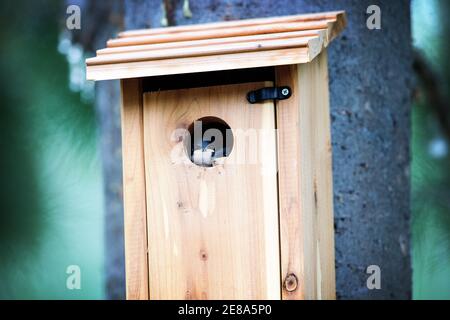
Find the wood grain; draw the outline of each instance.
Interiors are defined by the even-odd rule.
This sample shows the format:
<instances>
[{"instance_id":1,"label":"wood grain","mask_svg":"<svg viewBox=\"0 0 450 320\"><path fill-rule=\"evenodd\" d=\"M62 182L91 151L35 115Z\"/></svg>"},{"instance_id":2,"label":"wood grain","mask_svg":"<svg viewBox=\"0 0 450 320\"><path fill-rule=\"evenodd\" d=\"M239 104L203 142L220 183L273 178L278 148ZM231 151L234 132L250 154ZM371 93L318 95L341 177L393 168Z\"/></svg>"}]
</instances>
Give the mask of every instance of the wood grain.
<instances>
[{"instance_id":1,"label":"wood grain","mask_svg":"<svg viewBox=\"0 0 450 320\"><path fill-rule=\"evenodd\" d=\"M342 11L338 11L334 12L330 12L294 15L288 16L274 17L250 19L230 21L209 23L198 25L191 25L149 29L135 30L126 31L119 34L119 38L143 36L162 34L168 34L184 32L189 32L203 30L223 29L228 28L252 26L275 24L290 22L303 22L323 20L328 21L335 21L339 22L345 19L345 13Z\"/></svg>"},{"instance_id":2,"label":"wood grain","mask_svg":"<svg viewBox=\"0 0 450 320\"><path fill-rule=\"evenodd\" d=\"M279 169L280 230L281 242L281 263L283 299L335 299L334 233L333 218L332 175L330 125L327 61L326 52L322 52L318 58L307 64L280 67L276 69L277 77L277 85L287 85L294 89L291 99L278 102L277 111Z\"/></svg>"},{"instance_id":3,"label":"wood grain","mask_svg":"<svg viewBox=\"0 0 450 320\"><path fill-rule=\"evenodd\" d=\"M244 42L225 44L220 44L208 45L204 47L175 48L171 49L152 50L143 52L129 52L117 54L111 54L97 57L86 61L87 65L93 63L96 65L145 61L177 58L203 56L230 54L246 52L255 52L279 49L295 48L304 47L308 47L309 42L317 37L307 37L287 39L277 40L265 40L249 42Z\"/></svg>"},{"instance_id":4,"label":"wood grain","mask_svg":"<svg viewBox=\"0 0 450 320\"><path fill-rule=\"evenodd\" d=\"M169 28L157 30L148 30L124 33L121 37L107 41L108 48L97 51L97 56L86 60L87 68L86 72L88 80L103 80L133 78L170 74L225 70L306 63L312 61L346 26L345 12L330 12L326 13L238 21L215 24L209 28L210 24Z\"/></svg>"},{"instance_id":5,"label":"wood grain","mask_svg":"<svg viewBox=\"0 0 450 320\"><path fill-rule=\"evenodd\" d=\"M217 29L208 30L208 29L196 31L171 34L163 34L126 38L121 38L109 40L106 45L109 47L114 47L140 45L195 40L221 38L244 36L252 35L276 33L309 30L327 29L329 27L327 19L322 21L300 22L284 23L243 27L238 27L215 30Z\"/></svg>"},{"instance_id":6,"label":"wood grain","mask_svg":"<svg viewBox=\"0 0 450 320\"><path fill-rule=\"evenodd\" d=\"M239 53L205 56L170 59L135 62L88 66L86 70L88 80L95 80L124 79L163 75L168 75L211 71L226 70L261 67L305 63L311 61L307 47L297 48Z\"/></svg>"},{"instance_id":7,"label":"wood grain","mask_svg":"<svg viewBox=\"0 0 450 320\"><path fill-rule=\"evenodd\" d=\"M101 49L96 52L98 56L109 54L152 51L166 49L178 49L196 47L206 47L210 45L225 44L229 44L267 40L278 40L294 38L300 39L317 36L322 32L327 32L323 30L302 30L304 31L299 31L276 33L233 37L208 39L185 41L164 43L144 45L140 45L121 47L117 47Z\"/></svg>"},{"instance_id":8,"label":"wood grain","mask_svg":"<svg viewBox=\"0 0 450 320\"><path fill-rule=\"evenodd\" d=\"M143 142L143 116L142 93L140 86L140 80L135 79L121 81L122 101L122 131L123 177L124 212L125 256L126 280L126 295L128 300L148 300L148 263L147 265L146 195Z\"/></svg>"},{"instance_id":9,"label":"wood grain","mask_svg":"<svg viewBox=\"0 0 450 320\"><path fill-rule=\"evenodd\" d=\"M273 102L250 106L246 100L246 92L266 86L272 83L253 83L150 93L144 95L145 151L147 197L150 299L280 299L279 246L276 159L275 113ZM233 131L235 142L231 155L212 168L195 166L186 156L182 135L173 135L176 128L179 134L194 121L205 116L215 116L227 122ZM256 140L257 161L252 157L255 145L251 143L254 131L264 133L263 138Z\"/></svg>"}]
</instances>

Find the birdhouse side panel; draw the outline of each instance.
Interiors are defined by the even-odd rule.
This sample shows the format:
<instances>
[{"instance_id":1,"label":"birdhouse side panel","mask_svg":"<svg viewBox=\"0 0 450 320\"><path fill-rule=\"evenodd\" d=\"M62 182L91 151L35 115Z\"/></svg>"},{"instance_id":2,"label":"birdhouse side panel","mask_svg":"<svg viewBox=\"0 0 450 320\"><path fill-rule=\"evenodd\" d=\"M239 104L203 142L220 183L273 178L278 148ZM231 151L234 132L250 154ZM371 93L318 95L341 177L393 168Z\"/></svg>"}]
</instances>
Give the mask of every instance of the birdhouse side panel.
<instances>
[{"instance_id":1,"label":"birdhouse side panel","mask_svg":"<svg viewBox=\"0 0 450 320\"><path fill-rule=\"evenodd\" d=\"M147 232L146 201L146 193L144 163L143 132L143 110L141 80L137 79L121 80L122 102L121 110L122 126L123 183L124 211L125 263L126 275L126 295L128 300L148 300Z\"/></svg>"},{"instance_id":2,"label":"birdhouse side panel","mask_svg":"<svg viewBox=\"0 0 450 320\"><path fill-rule=\"evenodd\" d=\"M283 288L283 299L335 299L335 276L332 165L327 54L325 50L310 63L306 64L277 67L276 71L277 85L287 85L293 88L291 99L277 102L278 149L279 159L281 266Z\"/></svg>"}]
</instances>

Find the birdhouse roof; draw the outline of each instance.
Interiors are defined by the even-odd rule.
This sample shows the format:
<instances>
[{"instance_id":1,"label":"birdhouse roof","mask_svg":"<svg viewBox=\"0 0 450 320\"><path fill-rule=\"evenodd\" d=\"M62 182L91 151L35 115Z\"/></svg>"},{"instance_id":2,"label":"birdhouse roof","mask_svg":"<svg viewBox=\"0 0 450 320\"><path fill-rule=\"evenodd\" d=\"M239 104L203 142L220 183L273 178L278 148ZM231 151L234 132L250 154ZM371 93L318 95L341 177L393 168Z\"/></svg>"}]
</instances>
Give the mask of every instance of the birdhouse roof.
<instances>
[{"instance_id":1,"label":"birdhouse roof","mask_svg":"<svg viewBox=\"0 0 450 320\"><path fill-rule=\"evenodd\" d=\"M344 11L330 12L232 21L162 28L127 31L120 33L116 39L109 40L105 49L97 50L97 56L86 60L88 80L104 80L145 77L163 75L225 70L307 63L313 60L347 25Z\"/></svg>"}]
</instances>

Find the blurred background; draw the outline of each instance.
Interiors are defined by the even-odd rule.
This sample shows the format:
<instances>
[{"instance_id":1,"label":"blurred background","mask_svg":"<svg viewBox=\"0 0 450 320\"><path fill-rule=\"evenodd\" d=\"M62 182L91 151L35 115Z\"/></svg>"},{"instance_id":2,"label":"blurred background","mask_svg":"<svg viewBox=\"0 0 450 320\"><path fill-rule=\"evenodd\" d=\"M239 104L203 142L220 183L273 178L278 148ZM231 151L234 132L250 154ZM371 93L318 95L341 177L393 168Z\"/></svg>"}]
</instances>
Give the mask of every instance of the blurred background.
<instances>
[{"instance_id":1,"label":"blurred background","mask_svg":"<svg viewBox=\"0 0 450 320\"><path fill-rule=\"evenodd\" d=\"M412 5L412 24L413 44L416 51L415 68L418 80L418 86L415 92L412 114L412 164L411 168L412 186L412 213L413 221L412 225L413 269L413 297L417 299L450 299L450 159L449 155L450 123L450 107L449 103L450 81L450 44L448 40L448 33L450 29L450 23L446 14L450 9L450 0L413 0Z\"/></svg>"},{"instance_id":2,"label":"blurred background","mask_svg":"<svg viewBox=\"0 0 450 320\"><path fill-rule=\"evenodd\" d=\"M120 19L114 20L114 10L121 10L116 1L111 1L111 8L93 18L100 24L93 29L103 33L91 40L93 33L69 33L65 27L67 2L61 1L44 1L9 0L0 2L2 25L0 32L1 47L0 54L1 89L0 104L0 201L0 299L102 299L124 296L123 287L107 281L111 257L106 254L106 244L121 236L121 230L107 231L108 211L122 211L121 203L113 203L105 199L105 194L112 193L121 194L121 186L107 184L108 171L103 167L102 154L110 151L120 160L120 150L110 150L100 130L116 125L105 122L99 111L98 101L109 97L96 97L94 83L84 81L84 59L88 56L122 25ZM414 64L417 81L412 108L411 168L412 188L411 200L412 218L413 299L450 299L450 157L449 153L450 123L449 93L450 89L450 51L448 37L450 27L447 15L450 10L450 0L413 0L411 4L413 43L416 54ZM67 269L69 265L78 265L82 272L82 290L66 289ZM107 15L112 29L100 28L103 15ZM83 5L84 0L68 2ZM79 46L84 41L92 46Z\"/></svg>"}]
</instances>

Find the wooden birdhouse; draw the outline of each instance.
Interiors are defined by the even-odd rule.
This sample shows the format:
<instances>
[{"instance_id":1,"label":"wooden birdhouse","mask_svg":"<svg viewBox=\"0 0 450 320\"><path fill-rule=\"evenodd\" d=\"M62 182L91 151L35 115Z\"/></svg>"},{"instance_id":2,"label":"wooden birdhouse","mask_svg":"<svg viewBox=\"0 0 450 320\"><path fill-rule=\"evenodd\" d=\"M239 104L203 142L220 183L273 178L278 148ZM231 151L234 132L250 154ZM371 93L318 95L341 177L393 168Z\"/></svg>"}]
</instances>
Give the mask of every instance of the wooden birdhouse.
<instances>
[{"instance_id":1,"label":"wooden birdhouse","mask_svg":"<svg viewBox=\"0 0 450 320\"><path fill-rule=\"evenodd\" d=\"M92 80L121 79L125 231L127 299L335 299L335 279L331 148L328 80L326 47L345 27L346 21L344 12L323 13L256 19L123 32L115 39L109 41L106 49L99 50L96 57L87 60L87 79Z\"/></svg>"}]
</instances>

